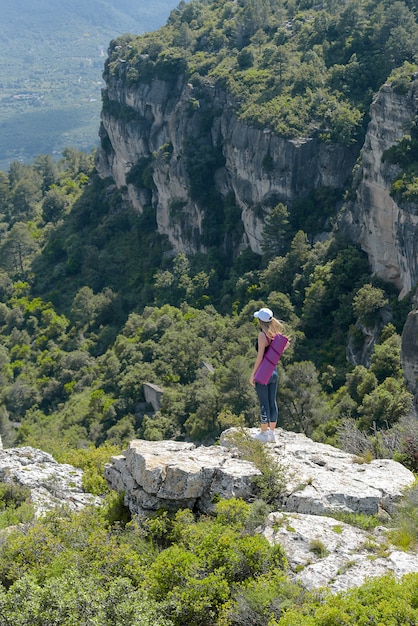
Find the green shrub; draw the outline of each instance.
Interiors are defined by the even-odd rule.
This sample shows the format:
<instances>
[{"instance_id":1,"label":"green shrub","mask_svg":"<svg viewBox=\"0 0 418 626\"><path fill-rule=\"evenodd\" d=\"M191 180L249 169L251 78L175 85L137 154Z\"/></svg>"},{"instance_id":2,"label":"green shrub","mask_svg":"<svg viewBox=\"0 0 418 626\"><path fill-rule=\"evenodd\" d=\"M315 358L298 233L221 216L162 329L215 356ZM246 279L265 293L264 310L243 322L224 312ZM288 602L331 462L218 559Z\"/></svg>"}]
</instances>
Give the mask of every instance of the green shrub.
<instances>
[{"instance_id":1,"label":"green shrub","mask_svg":"<svg viewBox=\"0 0 418 626\"><path fill-rule=\"evenodd\" d=\"M280 570L271 569L269 572L235 587L231 599L224 605L217 626L263 626L270 624L270 620L274 618L278 619L289 606L302 600L304 596L302 588L290 582L287 576Z\"/></svg>"},{"instance_id":2,"label":"green shrub","mask_svg":"<svg viewBox=\"0 0 418 626\"><path fill-rule=\"evenodd\" d=\"M359 588L352 589L346 592L333 595L329 593L315 594L300 608L291 608L278 620L273 619L268 626L335 626L403 626L407 624L416 624L418 620L418 574L408 574L399 582L391 575L369 581Z\"/></svg>"},{"instance_id":3,"label":"green shrub","mask_svg":"<svg viewBox=\"0 0 418 626\"><path fill-rule=\"evenodd\" d=\"M260 475L255 477L253 480L259 492L260 498L273 507L278 504L283 493L286 483L285 469L277 461L275 457L267 447L257 440L251 437L245 429L241 428L231 432L228 436L228 441L237 448L241 458L253 463L256 468L260 471Z\"/></svg>"},{"instance_id":4,"label":"green shrub","mask_svg":"<svg viewBox=\"0 0 418 626\"><path fill-rule=\"evenodd\" d=\"M110 490L104 477L104 465L110 461L112 456L120 455L120 449L114 445L108 444L104 444L96 449L93 445L87 448L74 449L62 452L57 458L60 462L68 463L83 470L82 486L85 491L98 495L104 494Z\"/></svg>"},{"instance_id":5,"label":"green shrub","mask_svg":"<svg viewBox=\"0 0 418 626\"><path fill-rule=\"evenodd\" d=\"M309 550L313 553L320 558L324 558L329 554L323 542L319 539L312 539L310 542L309 546Z\"/></svg>"},{"instance_id":6,"label":"green shrub","mask_svg":"<svg viewBox=\"0 0 418 626\"><path fill-rule=\"evenodd\" d=\"M402 549L408 550L417 549L418 545L418 479L410 488L406 490L401 501L397 506L395 514L392 520L393 529L389 536L393 543Z\"/></svg>"},{"instance_id":7,"label":"green shrub","mask_svg":"<svg viewBox=\"0 0 418 626\"><path fill-rule=\"evenodd\" d=\"M22 523L27 523L33 520L35 513L33 505L30 502L31 489L12 483L0 483L0 530L8 527Z\"/></svg>"},{"instance_id":8,"label":"green shrub","mask_svg":"<svg viewBox=\"0 0 418 626\"><path fill-rule=\"evenodd\" d=\"M216 622L219 609L229 597L229 587L228 583L223 576L222 572L213 572L203 577L198 577L192 576L187 578L182 585L176 586L168 592L165 602L163 603L164 611L168 613L170 619L177 626L182 626L186 624L190 626L213 626Z\"/></svg>"}]
</instances>

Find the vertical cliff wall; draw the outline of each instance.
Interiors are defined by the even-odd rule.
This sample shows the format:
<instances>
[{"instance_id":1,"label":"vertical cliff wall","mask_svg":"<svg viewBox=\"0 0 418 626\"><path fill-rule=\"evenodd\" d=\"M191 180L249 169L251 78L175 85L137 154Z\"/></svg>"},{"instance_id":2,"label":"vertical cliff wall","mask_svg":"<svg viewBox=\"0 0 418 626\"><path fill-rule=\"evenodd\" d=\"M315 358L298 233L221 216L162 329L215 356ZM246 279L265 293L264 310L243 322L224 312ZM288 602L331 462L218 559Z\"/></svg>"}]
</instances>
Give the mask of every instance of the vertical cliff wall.
<instances>
[{"instance_id":1,"label":"vertical cliff wall","mask_svg":"<svg viewBox=\"0 0 418 626\"><path fill-rule=\"evenodd\" d=\"M414 80L408 94L398 95L390 85L383 86L375 98L370 109L370 121L361 155L360 168L356 175L357 185L355 201L347 205L343 220L343 224L353 240L358 243L368 255L372 271L379 277L394 284L402 297L412 290L418 282L418 206L400 207L390 195L391 186L399 172L399 168L384 160L384 152L399 141L408 132L418 109L418 80Z\"/></svg>"},{"instance_id":2,"label":"vertical cliff wall","mask_svg":"<svg viewBox=\"0 0 418 626\"><path fill-rule=\"evenodd\" d=\"M203 79L193 86L180 75L173 75L170 80L130 81L128 65L119 59L116 70L107 75L101 126L101 147L97 153L96 166L102 177L111 176L118 187L125 189L130 202L140 212L148 205L155 210L159 232L167 236L174 250L193 254L214 244L229 246L228 253L235 254L246 247L261 253L262 227L271 208L280 201L291 207L294 199L306 196L318 187L340 189L348 185L360 146L350 149L309 138L294 140L279 137L269 130L250 127L236 118L232 97ZM400 207L390 195L391 186L400 168L384 160L384 152L407 134L418 108L418 80L414 80L407 94L399 94L389 85L383 85L370 107L370 120L356 175L355 200L346 204L340 226L368 255L373 273L397 286L401 297L414 288L418 280L418 210L416 206ZM234 209L234 220L226 216L228 202ZM208 234L210 225L220 236L219 240Z\"/></svg>"},{"instance_id":3,"label":"vertical cliff wall","mask_svg":"<svg viewBox=\"0 0 418 626\"><path fill-rule=\"evenodd\" d=\"M240 122L235 115L233 103L229 96L208 82L193 86L179 76L170 81L154 79L149 83L128 84L126 64L119 62L117 69L107 80L101 124L101 147L97 154L96 166L102 177L111 176L119 188L124 187L131 203L139 212L149 203L156 212L159 233L167 235L174 249L188 253L204 251L212 242L205 229L214 220L225 239L219 244L226 245L228 231L225 204L234 205L236 217L233 234L229 238L230 253L235 254L245 247L261 253L261 238L264 221L272 207L280 201L290 205L296 197L306 196L317 187L343 188L347 183L358 152L344 147L325 143L315 139L287 140L267 130L252 128Z\"/></svg>"},{"instance_id":4,"label":"vertical cliff wall","mask_svg":"<svg viewBox=\"0 0 418 626\"><path fill-rule=\"evenodd\" d=\"M415 309L409 313L408 317L403 330L402 337L401 357L403 370L406 382L409 389L414 395L414 406L418 417L418 300L417 298Z\"/></svg>"}]
</instances>

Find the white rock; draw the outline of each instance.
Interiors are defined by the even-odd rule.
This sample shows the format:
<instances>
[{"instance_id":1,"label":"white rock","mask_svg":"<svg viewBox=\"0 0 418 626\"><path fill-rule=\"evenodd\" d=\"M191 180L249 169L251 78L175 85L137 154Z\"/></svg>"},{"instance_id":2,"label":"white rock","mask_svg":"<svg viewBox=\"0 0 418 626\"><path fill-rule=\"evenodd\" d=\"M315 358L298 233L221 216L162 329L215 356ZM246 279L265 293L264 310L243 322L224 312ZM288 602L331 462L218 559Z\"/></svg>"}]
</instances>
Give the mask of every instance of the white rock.
<instances>
[{"instance_id":1,"label":"white rock","mask_svg":"<svg viewBox=\"0 0 418 626\"><path fill-rule=\"evenodd\" d=\"M284 468L286 476L286 490L283 500L283 506L288 511L319 515L340 511L379 515L382 509L390 513L395 502L399 500L404 489L413 483L414 479L413 473L399 463L386 459L380 459L367 463L359 463L355 456L328 445L315 442L302 434L276 429L276 443L271 448L275 455L278 463ZM228 430L221 436L221 444L228 446Z\"/></svg>"},{"instance_id":2,"label":"white rock","mask_svg":"<svg viewBox=\"0 0 418 626\"><path fill-rule=\"evenodd\" d=\"M88 504L100 504L100 499L84 491L82 487L82 479L83 471L68 464L60 464L48 453L29 447L0 449L0 481L7 483L15 483L31 490L30 501L34 505L36 517L47 511L58 506L65 506L72 510L79 510Z\"/></svg>"},{"instance_id":3,"label":"white rock","mask_svg":"<svg viewBox=\"0 0 418 626\"><path fill-rule=\"evenodd\" d=\"M326 587L335 592L361 585L367 578L381 576L391 572L398 578L407 573L418 572L418 555L401 552L390 545L384 529L379 529L375 532L368 532L328 517L277 512L269 515L268 523L263 533L270 543L277 543L282 545L287 555L292 578L298 581L307 589ZM386 552L388 556L378 556Z\"/></svg>"},{"instance_id":4,"label":"white rock","mask_svg":"<svg viewBox=\"0 0 418 626\"><path fill-rule=\"evenodd\" d=\"M368 578L392 572L397 576L418 570L418 555L403 554L391 546L384 552L387 542L386 531L382 526L369 533L333 519L331 514L341 512L389 515L404 489L414 482L414 475L401 464L388 460L378 460L362 464L352 455L327 445L316 443L303 435L276 429L276 444L265 444L284 473L286 484L282 500L283 511L271 514L263 532L268 541L283 545L288 558L292 577L308 589L325 586L334 591L346 589L360 584ZM124 455L117 456L106 466L105 475L110 487L125 492L125 502L132 514L140 516L163 506L170 510L187 507L206 513L212 512L216 499L236 497L251 501L257 494L253 479L261 474L251 463L239 459L237 450L229 441L232 429L221 434L220 446L196 447L191 444L168 441L153 442L134 440ZM250 430L248 434L255 434L257 429Z\"/></svg>"}]
</instances>

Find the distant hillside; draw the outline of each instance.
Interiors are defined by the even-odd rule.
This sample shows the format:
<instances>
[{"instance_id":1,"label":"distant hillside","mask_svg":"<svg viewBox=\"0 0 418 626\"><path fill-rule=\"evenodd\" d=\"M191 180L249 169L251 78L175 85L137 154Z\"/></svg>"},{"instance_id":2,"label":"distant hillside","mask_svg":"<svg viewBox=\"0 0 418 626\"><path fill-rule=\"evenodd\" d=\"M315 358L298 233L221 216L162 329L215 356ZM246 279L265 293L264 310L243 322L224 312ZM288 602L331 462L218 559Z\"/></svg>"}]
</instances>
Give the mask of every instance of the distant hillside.
<instances>
[{"instance_id":1,"label":"distant hillside","mask_svg":"<svg viewBox=\"0 0 418 626\"><path fill-rule=\"evenodd\" d=\"M60 153L66 145L88 151L97 145L101 102L102 72L109 42L125 32L142 33L157 28L166 22L171 9L177 4L176 0L119 0L67 0L57 3L52 0L3 0L0 46L0 169L7 170L12 160L30 161L39 153Z\"/></svg>"}]
</instances>

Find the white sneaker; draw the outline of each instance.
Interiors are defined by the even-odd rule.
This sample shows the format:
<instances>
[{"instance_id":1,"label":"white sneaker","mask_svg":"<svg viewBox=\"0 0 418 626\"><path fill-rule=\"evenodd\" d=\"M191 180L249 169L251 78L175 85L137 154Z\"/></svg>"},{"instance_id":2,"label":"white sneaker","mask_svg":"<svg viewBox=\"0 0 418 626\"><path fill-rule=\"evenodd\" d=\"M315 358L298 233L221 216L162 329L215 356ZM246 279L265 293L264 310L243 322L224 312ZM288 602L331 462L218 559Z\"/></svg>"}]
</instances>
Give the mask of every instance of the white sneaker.
<instances>
[{"instance_id":1,"label":"white sneaker","mask_svg":"<svg viewBox=\"0 0 418 626\"><path fill-rule=\"evenodd\" d=\"M276 441L274 431L270 429L267 432L267 441L270 442L274 442Z\"/></svg>"},{"instance_id":2,"label":"white sneaker","mask_svg":"<svg viewBox=\"0 0 418 626\"><path fill-rule=\"evenodd\" d=\"M268 440L268 433L263 431L262 431L252 437L262 442L267 442Z\"/></svg>"}]
</instances>

